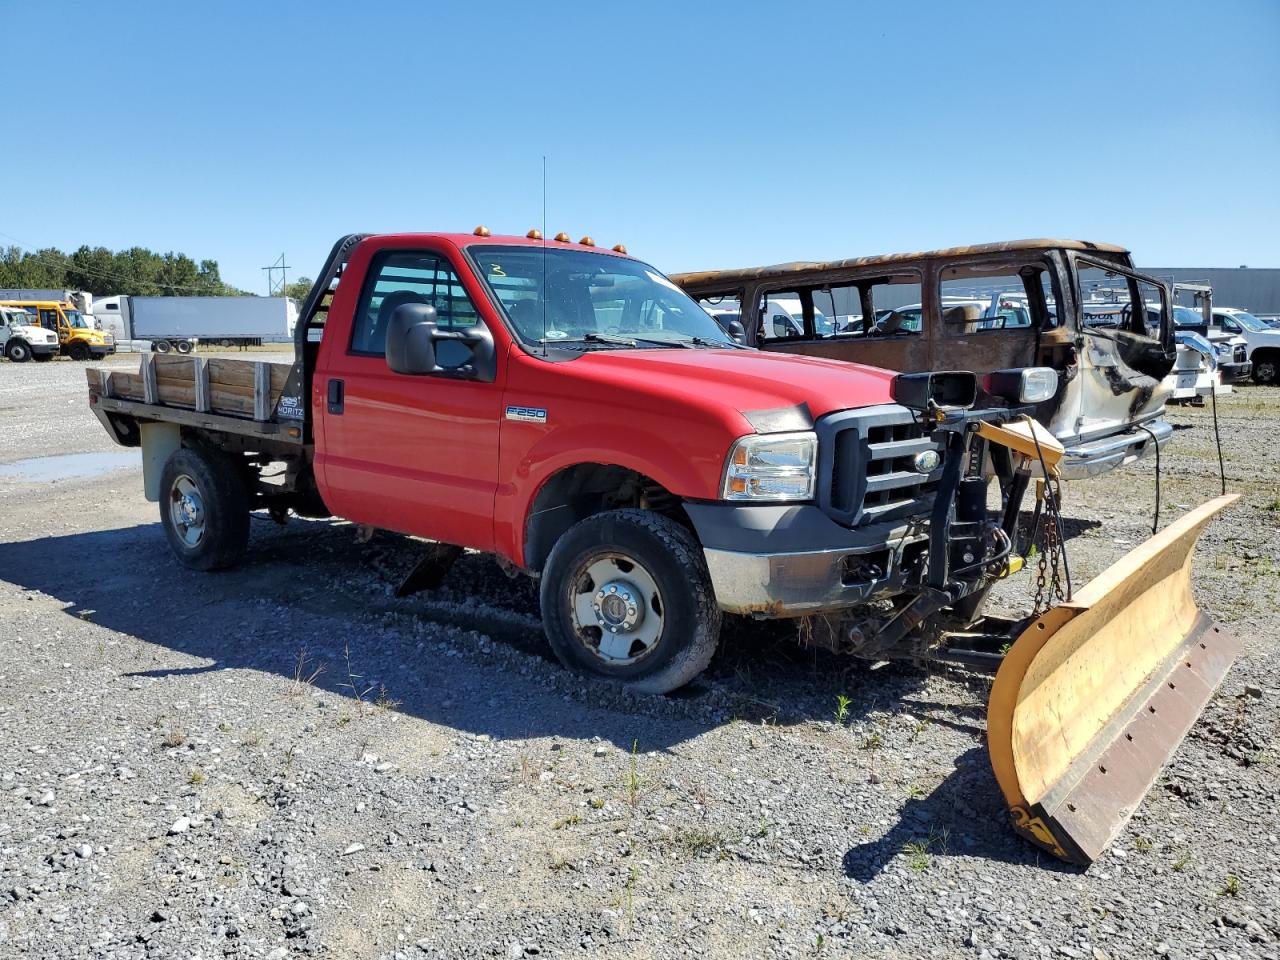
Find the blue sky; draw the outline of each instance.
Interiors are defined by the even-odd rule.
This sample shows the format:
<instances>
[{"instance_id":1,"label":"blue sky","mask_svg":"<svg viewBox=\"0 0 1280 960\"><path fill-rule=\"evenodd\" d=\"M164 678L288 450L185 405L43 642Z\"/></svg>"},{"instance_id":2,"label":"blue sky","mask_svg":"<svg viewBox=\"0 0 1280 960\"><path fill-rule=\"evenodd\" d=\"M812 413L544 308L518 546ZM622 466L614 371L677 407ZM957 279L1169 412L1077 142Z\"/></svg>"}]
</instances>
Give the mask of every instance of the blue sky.
<instances>
[{"instance_id":1,"label":"blue sky","mask_svg":"<svg viewBox=\"0 0 1280 960\"><path fill-rule=\"evenodd\" d=\"M136 244L219 260L225 280L263 293L263 267L283 251L297 275L314 275L334 238L345 232L448 229L522 233L541 220L541 157L548 156L548 229L619 243L667 271L899 251L1030 236L1074 236L1126 244L1143 264L1166 266L1280 266L1280 4L1275 0L1090 4L992 3L380 3L35 3L0 0L4 32L56 57L6 84L0 244L123 247Z\"/></svg>"}]
</instances>

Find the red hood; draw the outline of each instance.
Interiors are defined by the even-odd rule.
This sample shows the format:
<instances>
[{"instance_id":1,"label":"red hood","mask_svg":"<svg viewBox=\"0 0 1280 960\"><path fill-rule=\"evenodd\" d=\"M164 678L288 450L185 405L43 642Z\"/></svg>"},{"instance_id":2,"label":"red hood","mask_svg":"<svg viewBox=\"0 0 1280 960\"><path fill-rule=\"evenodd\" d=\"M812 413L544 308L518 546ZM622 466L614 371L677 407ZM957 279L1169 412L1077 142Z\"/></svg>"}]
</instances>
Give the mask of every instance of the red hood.
<instances>
[{"instance_id":1,"label":"red hood","mask_svg":"<svg viewBox=\"0 0 1280 960\"><path fill-rule=\"evenodd\" d=\"M658 350L625 350L592 352L573 362L573 366L590 368L591 375L604 376L620 384L629 381L668 397L698 405L709 401L746 412L807 404L813 419L834 411L892 402L889 387L895 374L876 367L828 359L750 350L683 349L667 348Z\"/></svg>"}]
</instances>

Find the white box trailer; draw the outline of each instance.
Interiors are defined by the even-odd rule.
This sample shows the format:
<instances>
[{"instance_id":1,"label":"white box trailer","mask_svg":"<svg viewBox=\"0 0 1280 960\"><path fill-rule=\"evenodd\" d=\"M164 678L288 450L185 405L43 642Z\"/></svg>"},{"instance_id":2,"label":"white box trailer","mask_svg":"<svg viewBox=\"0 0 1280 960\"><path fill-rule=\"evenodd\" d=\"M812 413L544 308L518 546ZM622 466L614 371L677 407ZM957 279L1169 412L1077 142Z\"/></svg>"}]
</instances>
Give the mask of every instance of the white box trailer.
<instances>
[{"instance_id":1,"label":"white box trailer","mask_svg":"<svg viewBox=\"0 0 1280 960\"><path fill-rule=\"evenodd\" d=\"M115 333L117 342L128 342L134 349L188 352L198 343L226 346L247 346L270 342L289 342L296 319L296 306L292 300L282 297L161 297L116 296L98 298L94 305L94 315L104 328Z\"/></svg>"}]
</instances>

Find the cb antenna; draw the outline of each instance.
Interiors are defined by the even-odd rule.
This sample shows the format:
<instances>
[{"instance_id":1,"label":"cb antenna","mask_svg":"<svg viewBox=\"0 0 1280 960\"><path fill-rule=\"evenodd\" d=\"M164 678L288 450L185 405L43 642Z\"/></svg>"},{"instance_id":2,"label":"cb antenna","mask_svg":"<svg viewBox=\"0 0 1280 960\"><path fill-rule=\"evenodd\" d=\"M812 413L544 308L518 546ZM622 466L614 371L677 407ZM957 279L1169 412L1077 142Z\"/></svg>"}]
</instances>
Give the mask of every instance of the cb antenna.
<instances>
[{"instance_id":1,"label":"cb antenna","mask_svg":"<svg viewBox=\"0 0 1280 960\"><path fill-rule=\"evenodd\" d=\"M542 203L541 242L542 275L541 296L541 311L542 329L541 340L544 356L547 354L547 344L546 339L547 333L546 320L547 298L546 229L546 176L547 160L546 155L542 155Z\"/></svg>"}]
</instances>

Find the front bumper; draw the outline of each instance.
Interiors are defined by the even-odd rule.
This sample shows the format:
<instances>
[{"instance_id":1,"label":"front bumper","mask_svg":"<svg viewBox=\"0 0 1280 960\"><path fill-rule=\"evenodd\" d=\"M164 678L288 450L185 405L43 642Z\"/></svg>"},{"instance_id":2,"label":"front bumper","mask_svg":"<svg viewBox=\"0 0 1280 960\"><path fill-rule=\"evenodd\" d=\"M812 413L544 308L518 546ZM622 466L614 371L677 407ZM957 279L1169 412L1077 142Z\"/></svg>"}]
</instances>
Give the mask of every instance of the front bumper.
<instances>
[{"instance_id":1,"label":"front bumper","mask_svg":"<svg viewBox=\"0 0 1280 960\"><path fill-rule=\"evenodd\" d=\"M116 351L115 343L102 345L98 344L91 344L89 348L91 356L98 358L114 354Z\"/></svg>"},{"instance_id":2,"label":"front bumper","mask_svg":"<svg viewBox=\"0 0 1280 960\"><path fill-rule=\"evenodd\" d=\"M1152 434L1162 449L1173 434L1173 426L1164 420L1155 420L1142 425L1145 429L1131 428L1125 432L1081 443L1066 446L1063 459L1059 466L1060 475L1065 479L1081 479L1098 475L1141 459L1153 453Z\"/></svg>"},{"instance_id":3,"label":"front bumper","mask_svg":"<svg viewBox=\"0 0 1280 960\"><path fill-rule=\"evenodd\" d=\"M57 343L44 343L40 344L28 343L33 356L37 357L56 356L60 350L60 345Z\"/></svg>"},{"instance_id":4,"label":"front bumper","mask_svg":"<svg viewBox=\"0 0 1280 960\"><path fill-rule=\"evenodd\" d=\"M1225 384L1231 384L1245 381L1252 375L1252 364L1248 361L1237 363L1219 362L1218 369L1221 374L1221 382Z\"/></svg>"},{"instance_id":5,"label":"front bumper","mask_svg":"<svg viewBox=\"0 0 1280 960\"><path fill-rule=\"evenodd\" d=\"M863 604L882 592L889 594L900 592L906 559L928 549L928 534L925 525L889 522L851 529L837 524L814 505L742 505L722 503L686 502L685 507L701 541L719 608L727 612L765 618L789 617L842 609Z\"/></svg>"}]
</instances>

